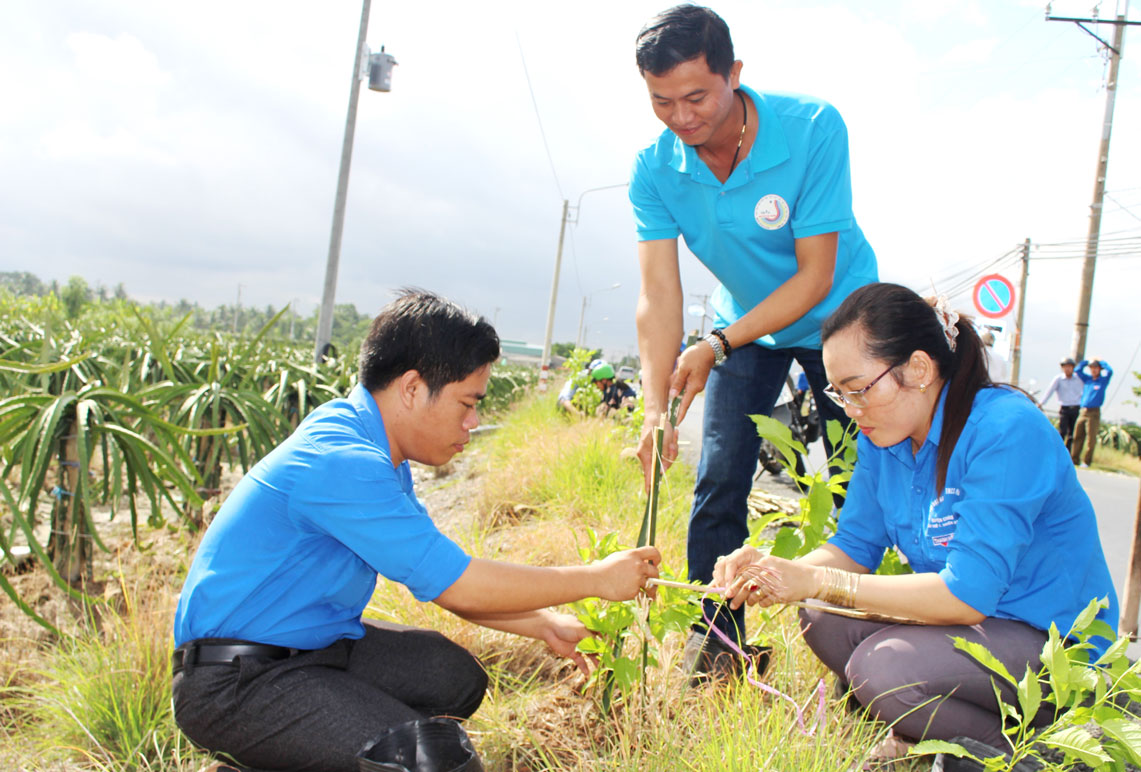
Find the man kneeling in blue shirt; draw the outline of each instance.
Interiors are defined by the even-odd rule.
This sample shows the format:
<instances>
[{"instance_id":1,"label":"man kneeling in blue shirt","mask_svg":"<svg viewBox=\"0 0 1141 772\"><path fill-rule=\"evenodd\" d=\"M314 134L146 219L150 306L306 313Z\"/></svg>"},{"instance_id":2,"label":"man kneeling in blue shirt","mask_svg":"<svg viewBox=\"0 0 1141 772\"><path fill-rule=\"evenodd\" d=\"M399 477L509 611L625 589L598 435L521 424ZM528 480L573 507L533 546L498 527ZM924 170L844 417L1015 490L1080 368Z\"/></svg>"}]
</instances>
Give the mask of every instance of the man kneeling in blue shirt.
<instances>
[{"instance_id":1,"label":"man kneeling in blue shirt","mask_svg":"<svg viewBox=\"0 0 1141 772\"><path fill-rule=\"evenodd\" d=\"M592 565L538 568L472 558L438 530L414 494L408 461L441 466L464 448L478 422L477 407L500 349L498 337L488 322L431 293L409 290L379 313L360 352L360 382L347 397L322 405L241 480L208 528L188 574L176 612L173 691L176 722L192 740L243 765L269 770L357 770L356 753L388 728L433 716L468 717L479 707L488 681L477 658L436 632L361 619L379 575L407 586L418 601L430 601L477 624L543 640L558 654L587 665L574 646L590 633L573 617L547 608L591 596L620 601L634 597L656 573L660 556L653 546L622 552Z\"/></svg>"}]
</instances>

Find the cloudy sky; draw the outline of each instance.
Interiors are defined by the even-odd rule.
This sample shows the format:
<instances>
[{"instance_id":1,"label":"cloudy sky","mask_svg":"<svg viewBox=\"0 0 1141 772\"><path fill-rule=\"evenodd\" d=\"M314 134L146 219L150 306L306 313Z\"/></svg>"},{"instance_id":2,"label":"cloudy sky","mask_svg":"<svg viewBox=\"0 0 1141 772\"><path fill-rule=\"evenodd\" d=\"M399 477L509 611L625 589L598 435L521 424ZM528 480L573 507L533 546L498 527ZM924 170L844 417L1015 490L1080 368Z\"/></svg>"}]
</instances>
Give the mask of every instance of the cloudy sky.
<instances>
[{"instance_id":1,"label":"cloudy sky","mask_svg":"<svg viewBox=\"0 0 1141 772\"><path fill-rule=\"evenodd\" d=\"M316 3L206 0L188 5L135 1L36 3L17 0L0 8L0 270L28 270L46 279L82 275L148 300L187 298L208 305L234 301L277 307L294 300L306 314L320 301L360 3L355 0ZM397 287L411 284L438 290L495 319L503 337L542 342L564 198L571 204L554 339L574 340L585 295L587 341L615 355L635 351L633 315L638 280L632 224L624 189L633 154L660 132L632 59L633 39L644 21L667 4L658 0L543 2L374 2L367 40L375 52L383 43L398 60L392 93L361 92L337 299L375 312ZM1017 283L1018 269L1004 256L1029 236L1033 245L1023 350L1023 379L1044 388L1071 345L1085 236L1104 106L1106 62L1093 39L1071 23L1045 21L1044 3L1017 0L872 0L844 3L803 0L724 0L713 5L730 23L746 83L755 88L812 93L836 104L849 125L857 217L879 256L881 277L914 287L954 288L994 261ZM1088 352L1109 360L1119 373L1110 389L1108 416L1141 418L1130 400L1141 337L1141 37L1132 27L1121 70L1102 235L1122 252L1098 261ZM685 289L695 303L715 285L691 256L684 264ZM1091 4L1058 0L1055 15L1087 16ZM1101 3L1099 14L1113 17L1113 3Z\"/></svg>"}]
</instances>

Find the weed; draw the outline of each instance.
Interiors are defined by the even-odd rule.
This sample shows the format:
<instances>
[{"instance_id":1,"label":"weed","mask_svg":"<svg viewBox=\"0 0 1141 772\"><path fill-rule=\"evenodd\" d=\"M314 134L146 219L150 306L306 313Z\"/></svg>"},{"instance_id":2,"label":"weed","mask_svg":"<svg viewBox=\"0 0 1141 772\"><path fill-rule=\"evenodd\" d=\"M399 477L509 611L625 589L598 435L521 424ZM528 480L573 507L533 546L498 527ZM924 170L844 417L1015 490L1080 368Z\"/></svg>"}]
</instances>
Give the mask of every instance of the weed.
<instances>
[{"instance_id":1,"label":"weed","mask_svg":"<svg viewBox=\"0 0 1141 772\"><path fill-rule=\"evenodd\" d=\"M22 742L38 750L40 763L63 762L82 758L88 768L132 772L136 770L169 769L172 758L201 763L203 755L193 750L174 724L170 703L170 660L172 648L169 630L169 603L154 605L155 596L146 596L144 608L134 605L139 596L124 585L121 608L106 604L91 612L83 632L61 640L40 672L37 683L4 687L4 696L19 713L19 731Z\"/></svg>"}]
</instances>

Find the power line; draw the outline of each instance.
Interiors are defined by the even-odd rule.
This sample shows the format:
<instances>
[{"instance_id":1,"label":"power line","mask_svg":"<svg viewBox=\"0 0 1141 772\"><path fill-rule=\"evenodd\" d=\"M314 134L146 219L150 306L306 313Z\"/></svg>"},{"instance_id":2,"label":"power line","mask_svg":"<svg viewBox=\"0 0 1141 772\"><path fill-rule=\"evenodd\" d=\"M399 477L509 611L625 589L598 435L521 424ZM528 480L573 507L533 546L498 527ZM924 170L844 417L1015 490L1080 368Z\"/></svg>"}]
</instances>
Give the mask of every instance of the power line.
<instances>
[{"instance_id":1,"label":"power line","mask_svg":"<svg viewBox=\"0 0 1141 772\"><path fill-rule=\"evenodd\" d=\"M1141 222L1141 216L1138 215L1132 212L1129 207L1119 201L1107 193L1105 197L1119 206L1119 210L1112 210L1115 211L1122 211Z\"/></svg>"},{"instance_id":2,"label":"power line","mask_svg":"<svg viewBox=\"0 0 1141 772\"><path fill-rule=\"evenodd\" d=\"M976 275L980 274L1003 259L1015 253L1014 249L996 258L987 258L962 269L957 270L943 276L933 277L932 282L938 287L941 285L945 287L949 284L956 282L962 277L968 275Z\"/></svg>"},{"instance_id":3,"label":"power line","mask_svg":"<svg viewBox=\"0 0 1141 772\"><path fill-rule=\"evenodd\" d=\"M518 31L516 31L516 38L525 76L545 150L560 199L566 199L563 193L545 132L541 116L532 85L524 53Z\"/></svg>"},{"instance_id":4,"label":"power line","mask_svg":"<svg viewBox=\"0 0 1141 772\"><path fill-rule=\"evenodd\" d=\"M1053 242L1042 242L1034 244L1035 249L1061 247L1084 247L1087 242L1085 239ZM1101 239L1099 243L1110 244L1117 244L1134 241L1141 241L1141 237L1125 237L1116 239Z\"/></svg>"},{"instance_id":5,"label":"power line","mask_svg":"<svg viewBox=\"0 0 1141 772\"><path fill-rule=\"evenodd\" d=\"M974 286L978 279L987 273L1002 270L1017 264L1020 260L1021 246L990 260L985 260L960 271L945 279L943 292L949 297L955 297L966 292Z\"/></svg>"},{"instance_id":6,"label":"power line","mask_svg":"<svg viewBox=\"0 0 1141 772\"><path fill-rule=\"evenodd\" d=\"M1136 358L1139 351L1141 351L1141 342L1139 342L1128 364L1123 372L1129 374L1132 370L1132 365ZM1109 399L1109 403L1112 403L1115 399L1121 387L1125 382L1127 378L1123 377L1119 378L1113 394Z\"/></svg>"}]
</instances>

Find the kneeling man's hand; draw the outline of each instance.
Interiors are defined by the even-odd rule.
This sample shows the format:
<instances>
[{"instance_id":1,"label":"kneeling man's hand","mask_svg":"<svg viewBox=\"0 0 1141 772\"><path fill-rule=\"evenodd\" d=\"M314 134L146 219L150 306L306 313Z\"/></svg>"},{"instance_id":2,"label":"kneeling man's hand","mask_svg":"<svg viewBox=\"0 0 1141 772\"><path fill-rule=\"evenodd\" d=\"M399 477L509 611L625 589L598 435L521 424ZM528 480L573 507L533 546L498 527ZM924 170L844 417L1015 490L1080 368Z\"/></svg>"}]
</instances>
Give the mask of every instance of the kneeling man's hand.
<instances>
[{"instance_id":1,"label":"kneeling man's hand","mask_svg":"<svg viewBox=\"0 0 1141 772\"><path fill-rule=\"evenodd\" d=\"M586 656L576 649L577 643L592 634L574 615L547 611L547 625L542 631L541 638L557 656L571 659L583 674L589 676L590 669Z\"/></svg>"},{"instance_id":2,"label":"kneeling man's hand","mask_svg":"<svg viewBox=\"0 0 1141 772\"><path fill-rule=\"evenodd\" d=\"M645 587L648 579L659 577L657 565L661 562L661 556L656 547L647 546L614 553L592 565L600 574L598 597L613 601L620 601L632 599Z\"/></svg>"}]
</instances>

